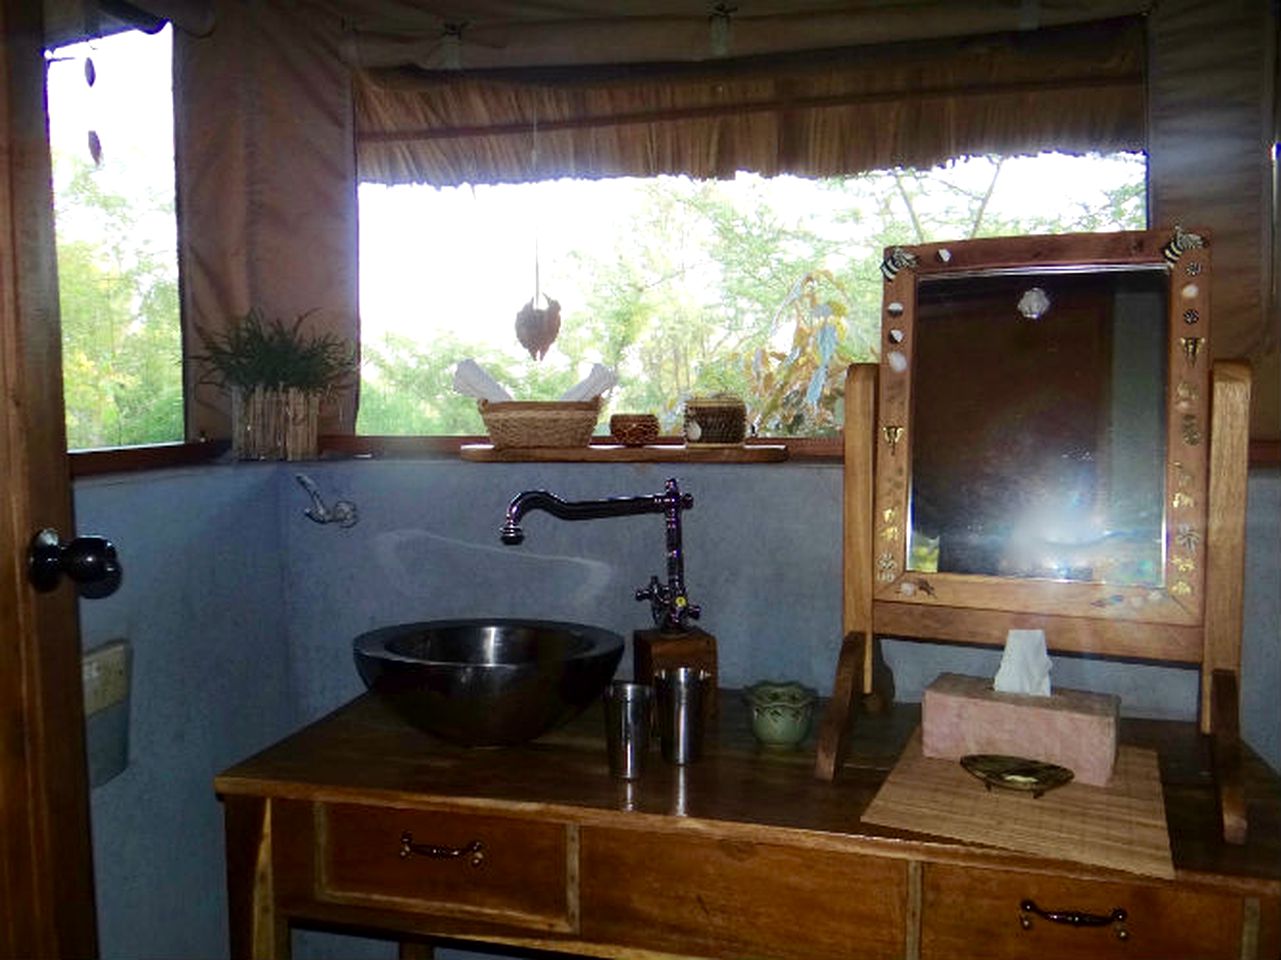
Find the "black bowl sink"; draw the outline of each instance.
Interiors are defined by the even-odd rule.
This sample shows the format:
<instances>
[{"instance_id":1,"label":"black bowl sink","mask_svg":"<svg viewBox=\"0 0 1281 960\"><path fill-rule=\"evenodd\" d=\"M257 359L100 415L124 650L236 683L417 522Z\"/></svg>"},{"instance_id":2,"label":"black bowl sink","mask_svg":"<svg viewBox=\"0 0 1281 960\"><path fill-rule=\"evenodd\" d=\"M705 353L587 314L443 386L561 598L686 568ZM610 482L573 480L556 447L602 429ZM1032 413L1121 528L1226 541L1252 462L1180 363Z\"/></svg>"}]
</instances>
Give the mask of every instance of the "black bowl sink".
<instances>
[{"instance_id":1,"label":"black bowl sink","mask_svg":"<svg viewBox=\"0 0 1281 960\"><path fill-rule=\"evenodd\" d=\"M378 629L360 636L353 642L356 666L365 684L411 723L443 739L469 746L509 745L529 741L572 719L599 697L613 676L623 652L623 637L601 628L565 622L516 619L462 619L403 624Z\"/></svg>"}]
</instances>

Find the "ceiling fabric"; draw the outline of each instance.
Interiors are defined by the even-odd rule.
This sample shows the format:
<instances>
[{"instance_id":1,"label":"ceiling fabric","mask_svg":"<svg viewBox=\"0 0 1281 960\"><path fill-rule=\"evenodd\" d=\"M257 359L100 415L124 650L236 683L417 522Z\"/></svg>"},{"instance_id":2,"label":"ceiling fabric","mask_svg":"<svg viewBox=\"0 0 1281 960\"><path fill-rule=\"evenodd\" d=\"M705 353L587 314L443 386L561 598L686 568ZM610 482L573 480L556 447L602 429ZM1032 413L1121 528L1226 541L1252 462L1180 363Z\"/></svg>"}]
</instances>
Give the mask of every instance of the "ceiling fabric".
<instances>
[{"instance_id":1,"label":"ceiling fabric","mask_svg":"<svg viewBox=\"0 0 1281 960\"><path fill-rule=\"evenodd\" d=\"M193 36L206 36L215 28L214 0L43 0L45 44L48 49L134 29L143 29L151 33L168 21L177 29Z\"/></svg>"},{"instance_id":2,"label":"ceiling fabric","mask_svg":"<svg viewBox=\"0 0 1281 960\"><path fill-rule=\"evenodd\" d=\"M346 55L353 65L371 68L412 65L422 68L476 70L596 64L699 61L1025 30L1146 13L1154 0L731 0L725 3L714 0L534 0L530 3L500 0L328 0L346 21L349 37Z\"/></svg>"},{"instance_id":3,"label":"ceiling fabric","mask_svg":"<svg viewBox=\"0 0 1281 960\"><path fill-rule=\"evenodd\" d=\"M700 178L731 177L736 170L826 176L894 166L924 166L963 154L1144 148L1144 26L1138 17L1094 23L987 35L704 62L481 71L431 71L413 67L356 70L353 82L358 172L362 180L387 183L422 182L436 185L525 181L559 177L649 176L681 173Z\"/></svg>"}]
</instances>

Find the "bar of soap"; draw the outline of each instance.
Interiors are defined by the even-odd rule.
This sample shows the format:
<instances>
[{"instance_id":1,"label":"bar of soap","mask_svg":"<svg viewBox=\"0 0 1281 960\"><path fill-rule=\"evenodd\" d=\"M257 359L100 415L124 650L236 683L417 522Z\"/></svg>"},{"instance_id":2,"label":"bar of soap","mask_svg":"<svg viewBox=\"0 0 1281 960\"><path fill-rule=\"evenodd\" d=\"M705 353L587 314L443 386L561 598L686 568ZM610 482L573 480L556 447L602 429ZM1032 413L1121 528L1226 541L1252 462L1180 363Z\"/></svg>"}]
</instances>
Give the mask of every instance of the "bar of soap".
<instances>
[{"instance_id":1,"label":"bar of soap","mask_svg":"<svg viewBox=\"0 0 1281 960\"><path fill-rule=\"evenodd\" d=\"M1116 759L1119 700L1117 696L1060 688L1047 697L995 692L989 679L953 674L941 674L925 691L923 699L923 751L926 757L956 759L969 754L1002 754L1045 761L1071 769L1077 782L1102 787L1109 782Z\"/></svg>"}]
</instances>

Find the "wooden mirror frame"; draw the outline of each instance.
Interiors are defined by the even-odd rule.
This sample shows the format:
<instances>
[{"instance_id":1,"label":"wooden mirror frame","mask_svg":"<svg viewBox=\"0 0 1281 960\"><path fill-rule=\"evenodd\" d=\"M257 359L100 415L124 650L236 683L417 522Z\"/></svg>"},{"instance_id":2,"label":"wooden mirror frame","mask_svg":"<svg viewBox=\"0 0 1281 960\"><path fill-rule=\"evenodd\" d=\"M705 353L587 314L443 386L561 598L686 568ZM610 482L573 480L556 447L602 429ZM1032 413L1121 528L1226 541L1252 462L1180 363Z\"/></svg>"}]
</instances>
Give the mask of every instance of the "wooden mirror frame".
<instances>
[{"instance_id":1,"label":"wooden mirror frame","mask_svg":"<svg viewBox=\"0 0 1281 960\"><path fill-rule=\"evenodd\" d=\"M853 715L860 700L872 712L894 696L892 676L877 653L879 636L1002 646L1009 628L1042 628L1050 650L1199 665L1200 673L1199 729L1209 735L1224 839L1242 844L1248 831L1239 734L1245 523L1251 374L1246 363L1211 360L1209 346L1210 250L1205 232L1173 230L981 240L888 249L881 269L885 282L882 364L854 364L848 371L845 398L843 513L843 635L830 699L823 712L816 753L815 776L833 780L847 753ZM1083 264L1117 266L1163 264L1169 267L1165 499L1166 575L1163 587L1119 587L1083 582L1010 580L961 574L905 573L907 498L910 487L911 371L917 279L930 273L1064 267Z\"/></svg>"},{"instance_id":2,"label":"wooden mirror frame","mask_svg":"<svg viewBox=\"0 0 1281 960\"><path fill-rule=\"evenodd\" d=\"M876 634L1001 645L1012 628L1043 628L1051 650L1197 663L1202 661L1208 444L1210 250L1203 233L1178 230L985 239L891 248L881 268L885 281L875 443L875 502L873 514L874 621ZM1164 491L1164 576L1161 586L1126 586L1096 582L1005 577L956 573L921 573L906 569L910 493L912 486L913 385L918 283L927 278L995 272L1086 271L1096 266L1101 269L1161 267L1167 275L1166 455Z\"/></svg>"}]
</instances>

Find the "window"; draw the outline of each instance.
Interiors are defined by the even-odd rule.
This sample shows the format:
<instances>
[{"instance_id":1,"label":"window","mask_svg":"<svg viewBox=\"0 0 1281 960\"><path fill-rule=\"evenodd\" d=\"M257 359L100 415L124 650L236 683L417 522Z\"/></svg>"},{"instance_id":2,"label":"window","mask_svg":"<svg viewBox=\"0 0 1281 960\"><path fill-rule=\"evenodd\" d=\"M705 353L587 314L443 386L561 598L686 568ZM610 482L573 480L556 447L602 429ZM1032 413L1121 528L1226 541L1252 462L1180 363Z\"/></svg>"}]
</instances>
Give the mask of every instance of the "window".
<instances>
[{"instance_id":1,"label":"window","mask_svg":"<svg viewBox=\"0 0 1281 960\"><path fill-rule=\"evenodd\" d=\"M725 181L695 181L687 178L562 180L531 184L441 188L365 183L360 186L360 273L363 368L359 434L483 434L474 402L452 391L452 370L460 359L474 357L519 399L555 399L596 361L615 369L621 379L611 396L610 410L656 412L668 430L676 429L682 402L689 395L727 391L743 396L761 436L823 436L838 431L843 370L851 361L872 359L877 350L881 293L879 264L885 245L978 236L1144 228L1146 158L1132 153L1080 156L1046 153L1036 157L967 157L926 171L893 170L822 180L742 174ZM514 317L537 293L561 304L560 336L543 360L535 360L516 342Z\"/></svg>"},{"instance_id":2,"label":"window","mask_svg":"<svg viewBox=\"0 0 1281 960\"><path fill-rule=\"evenodd\" d=\"M182 440L183 408L174 181L170 27L155 34L129 32L54 49L47 54L48 88L68 445L73 450Z\"/></svg>"}]
</instances>

